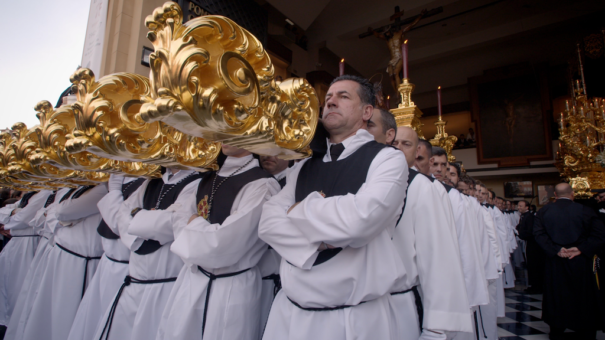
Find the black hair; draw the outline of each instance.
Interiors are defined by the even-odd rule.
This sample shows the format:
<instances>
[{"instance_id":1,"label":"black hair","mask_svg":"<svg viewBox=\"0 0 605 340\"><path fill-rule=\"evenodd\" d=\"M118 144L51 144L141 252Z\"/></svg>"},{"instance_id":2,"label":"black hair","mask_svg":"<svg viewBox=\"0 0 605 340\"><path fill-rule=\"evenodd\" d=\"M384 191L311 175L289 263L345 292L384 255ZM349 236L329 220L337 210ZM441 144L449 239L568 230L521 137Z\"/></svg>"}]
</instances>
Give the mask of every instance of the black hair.
<instances>
[{"instance_id":1,"label":"black hair","mask_svg":"<svg viewBox=\"0 0 605 340\"><path fill-rule=\"evenodd\" d=\"M445 156L447 161L448 155L445 149L441 148L442 147L437 147L433 146L432 149L432 156Z\"/></svg>"},{"instance_id":2,"label":"black hair","mask_svg":"<svg viewBox=\"0 0 605 340\"><path fill-rule=\"evenodd\" d=\"M343 75L336 78L331 82L330 86L339 81L350 80L358 83L359 87L358 94L360 98L362 103L373 106L375 106L376 102L375 92L374 85L368 80L364 78L358 76L352 75Z\"/></svg>"},{"instance_id":3,"label":"black hair","mask_svg":"<svg viewBox=\"0 0 605 340\"><path fill-rule=\"evenodd\" d=\"M491 193L491 197L492 199L496 198L496 195L494 191L490 190L488 191Z\"/></svg>"},{"instance_id":4,"label":"black hair","mask_svg":"<svg viewBox=\"0 0 605 340\"><path fill-rule=\"evenodd\" d=\"M457 173L458 178L460 178L461 174L461 172L460 165L456 163L450 163L450 166L454 167L454 168Z\"/></svg>"},{"instance_id":5,"label":"black hair","mask_svg":"<svg viewBox=\"0 0 605 340\"><path fill-rule=\"evenodd\" d=\"M422 145L427 149L429 154L429 158L433 156L432 145L427 140L419 138L419 145Z\"/></svg>"},{"instance_id":6,"label":"black hair","mask_svg":"<svg viewBox=\"0 0 605 340\"><path fill-rule=\"evenodd\" d=\"M380 108L379 107L380 114L382 121L383 131L384 135L389 129L393 129L397 132L397 126L396 121L394 116L390 111Z\"/></svg>"}]
</instances>

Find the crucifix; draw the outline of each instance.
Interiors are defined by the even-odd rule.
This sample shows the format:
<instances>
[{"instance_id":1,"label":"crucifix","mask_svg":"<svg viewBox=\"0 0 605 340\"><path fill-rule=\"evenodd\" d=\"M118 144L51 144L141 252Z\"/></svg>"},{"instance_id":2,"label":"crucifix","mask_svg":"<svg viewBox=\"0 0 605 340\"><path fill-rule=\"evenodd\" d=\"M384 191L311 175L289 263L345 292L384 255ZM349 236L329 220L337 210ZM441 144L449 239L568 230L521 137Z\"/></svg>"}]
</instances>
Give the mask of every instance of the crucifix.
<instances>
[{"instance_id":1,"label":"crucifix","mask_svg":"<svg viewBox=\"0 0 605 340\"><path fill-rule=\"evenodd\" d=\"M395 6L395 12L389 19L394 22L386 26L381 27L377 29L368 28L368 32L358 36L362 38L373 35L382 40L386 40L390 51L391 59L387 67L387 71L391 79L393 87L396 91L401 83L401 78L399 74L402 70L403 65L401 48L404 41L405 34L418 24L421 19L440 13L444 10L440 7L429 11L423 10L418 16L401 20L405 11L400 11L399 6Z\"/></svg>"}]
</instances>

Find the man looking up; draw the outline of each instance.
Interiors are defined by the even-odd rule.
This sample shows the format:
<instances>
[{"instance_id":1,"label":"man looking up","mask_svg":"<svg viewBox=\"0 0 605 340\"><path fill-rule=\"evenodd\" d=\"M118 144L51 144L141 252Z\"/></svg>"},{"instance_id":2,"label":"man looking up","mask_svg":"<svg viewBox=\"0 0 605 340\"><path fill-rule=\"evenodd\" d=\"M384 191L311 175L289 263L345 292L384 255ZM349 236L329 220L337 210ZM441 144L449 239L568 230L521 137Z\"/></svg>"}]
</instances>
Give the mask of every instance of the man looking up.
<instances>
[{"instance_id":1,"label":"man looking up","mask_svg":"<svg viewBox=\"0 0 605 340\"><path fill-rule=\"evenodd\" d=\"M371 119L367 123L367 130L374 136L376 141L380 143L388 145L392 145L394 140L396 137L397 127L395 119L392 113L384 109L380 108L374 108L373 113Z\"/></svg>"},{"instance_id":2,"label":"man looking up","mask_svg":"<svg viewBox=\"0 0 605 340\"><path fill-rule=\"evenodd\" d=\"M414 166L421 174L429 175L430 171L430 161L432 157L432 145L427 141L423 139L419 139L419 143L417 155Z\"/></svg>"},{"instance_id":3,"label":"man looking up","mask_svg":"<svg viewBox=\"0 0 605 340\"><path fill-rule=\"evenodd\" d=\"M398 330L398 321L393 310L391 293L396 282L405 278L404 268L392 239L403 206L407 185L408 171L404 155L398 151L376 142L373 137L365 128L372 115L375 98L373 86L367 79L346 75L334 79L327 92L322 123L329 135L325 142L328 150L324 155L319 152L293 166L287 178L287 183L283 190L264 204L259 228L259 237L275 249L282 257L280 272L282 289L277 295L272 306L263 339L267 340L310 339L401 339L405 333Z\"/></svg>"}]
</instances>

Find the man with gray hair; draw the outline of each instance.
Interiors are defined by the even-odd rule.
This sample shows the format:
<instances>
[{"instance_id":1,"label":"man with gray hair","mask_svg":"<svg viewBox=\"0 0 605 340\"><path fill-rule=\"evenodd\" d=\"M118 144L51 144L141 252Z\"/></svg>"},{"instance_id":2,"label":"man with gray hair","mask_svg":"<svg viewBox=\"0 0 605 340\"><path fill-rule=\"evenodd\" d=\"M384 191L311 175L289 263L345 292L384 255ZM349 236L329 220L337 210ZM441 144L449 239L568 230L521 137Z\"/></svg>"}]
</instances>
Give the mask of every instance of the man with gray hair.
<instances>
[{"instance_id":1,"label":"man with gray hair","mask_svg":"<svg viewBox=\"0 0 605 340\"><path fill-rule=\"evenodd\" d=\"M574 330L580 339L595 339L597 329L602 329L601 300L598 293L599 281L593 269L597 258L595 254L597 250L605 245L605 227L592 209L574 202L574 192L568 183L561 183L555 186L555 195L556 201L541 208L536 215L533 228L533 234L536 241L546 254L545 265L543 308L542 318L550 327L550 339L562 339L566 328Z\"/></svg>"},{"instance_id":2,"label":"man with gray hair","mask_svg":"<svg viewBox=\"0 0 605 340\"><path fill-rule=\"evenodd\" d=\"M372 116L367 123L367 129L374 137L377 142L388 145L392 145L397 133L397 127L395 119L392 113L384 109L380 108L374 108Z\"/></svg>"}]
</instances>

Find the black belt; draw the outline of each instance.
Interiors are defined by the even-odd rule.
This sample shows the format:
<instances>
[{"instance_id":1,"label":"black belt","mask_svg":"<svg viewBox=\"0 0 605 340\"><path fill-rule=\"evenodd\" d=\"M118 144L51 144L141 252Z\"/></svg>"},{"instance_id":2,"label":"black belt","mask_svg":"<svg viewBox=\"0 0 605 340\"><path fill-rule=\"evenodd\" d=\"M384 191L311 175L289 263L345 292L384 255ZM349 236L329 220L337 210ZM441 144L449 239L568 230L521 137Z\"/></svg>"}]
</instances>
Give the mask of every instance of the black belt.
<instances>
[{"instance_id":1,"label":"black belt","mask_svg":"<svg viewBox=\"0 0 605 340\"><path fill-rule=\"evenodd\" d=\"M39 235L11 235L11 237L39 237Z\"/></svg>"},{"instance_id":2,"label":"black belt","mask_svg":"<svg viewBox=\"0 0 605 340\"><path fill-rule=\"evenodd\" d=\"M57 246L64 251L68 253L77 257L85 259L85 269L83 283L82 292L82 296L83 298L86 288L87 279L88 265L89 261L93 260L97 260L101 259L101 256L97 257L92 257L84 256L80 254L74 252L64 247L57 243L56 244Z\"/></svg>"},{"instance_id":3,"label":"black belt","mask_svg":"<svg viewBox=\"0 0 605 340\"><path fill-rule=\"evenodd\" d=\"M483 319L481 311L480 306L478 306L479 314L481 318L481 325L484 337L485 338L487 339L488 338L485 332L483 321ZM477 336L478 338L480 337L478 336Z\"/></svg>"},{"instance_id":4,"label":"black belt","mask_svg":"<svg viewBox=\"0 0 605 340\"><path fill-rule=\"evenodd\" d=\"M104 339L108 339L114 316L116 308L123 291L125 287L130 285L131 283L140 284L152 284L163 283L174 282L178 279L175 277L163 279L145 280L140 280L130 276L131 275L127 275L124 280L124 282L120 288L112 304L108 318L105 324L101 335L99 340L102 340L104 335L106 335Z\"/></svg>"},{"instance_id":5,"label":"black belt","mask_svg":"<svg viewBox=\"0 0 605 340\"><path fill-rule=\"evenodd\" d=\"M412 291L414 295L417 312L419 320L420 333L421 332L422 334L423 316L423 306L422 302L421 297L418 290L418 286L415 286L411 288L403 291L391 293L392 296L397 295L404 294L409 292Z\"/></svg>"},{"instance_id":6,"label":"black belt","mask_svg":"<svg viewBox=\"0 0 605 340\"><path fill-rule=\"evenodd\" d=\"M332 307L311 308L303 307L288 297L286 296L290 302L300 309L307 311L312 311L316 312L329 311L339 310L354 307L365 303L368 301L363 301L356 305L343 305Z\"/></svg>"},{"instance_id":7,"label":"black belt","mask_svg":"<svg viewBox=\"0 0 605 340\"><path fill-rule=\"evenodd\" d=\"M198 269L205 275L209 278L208 285L206 291L206 296L202 324L202 339L204 335L204 333L206 320L211 289L213 283L216 279L230 277L238 275L248 271L250 268L235 272L217 275L216 275L205 270L202 267L198 266Z\"/></svg>"},{"instance_id":8,"label":"black belt","mask_svg":"<svg viewBox=\"0 0 605 340\"><path fill-rule=\"evenodd\" d=\"M129 261L127 260L124 261L115 259L111 257L110 257L106 254L105 253L106 258L110 260L111 261L118 263L129 264Z\"/></svg>"},{"instance_id":9,"label":"black belt","mask_svg":"<svg viewBox=\"0 0 605 340\"><path fill-rule=\"evenodd\" d=\"M274 298L281 289L281 282L280 275L278 274L272 274L262 278L262 280L272 280L274 284Z\"/></svg>"}]
</instances>

